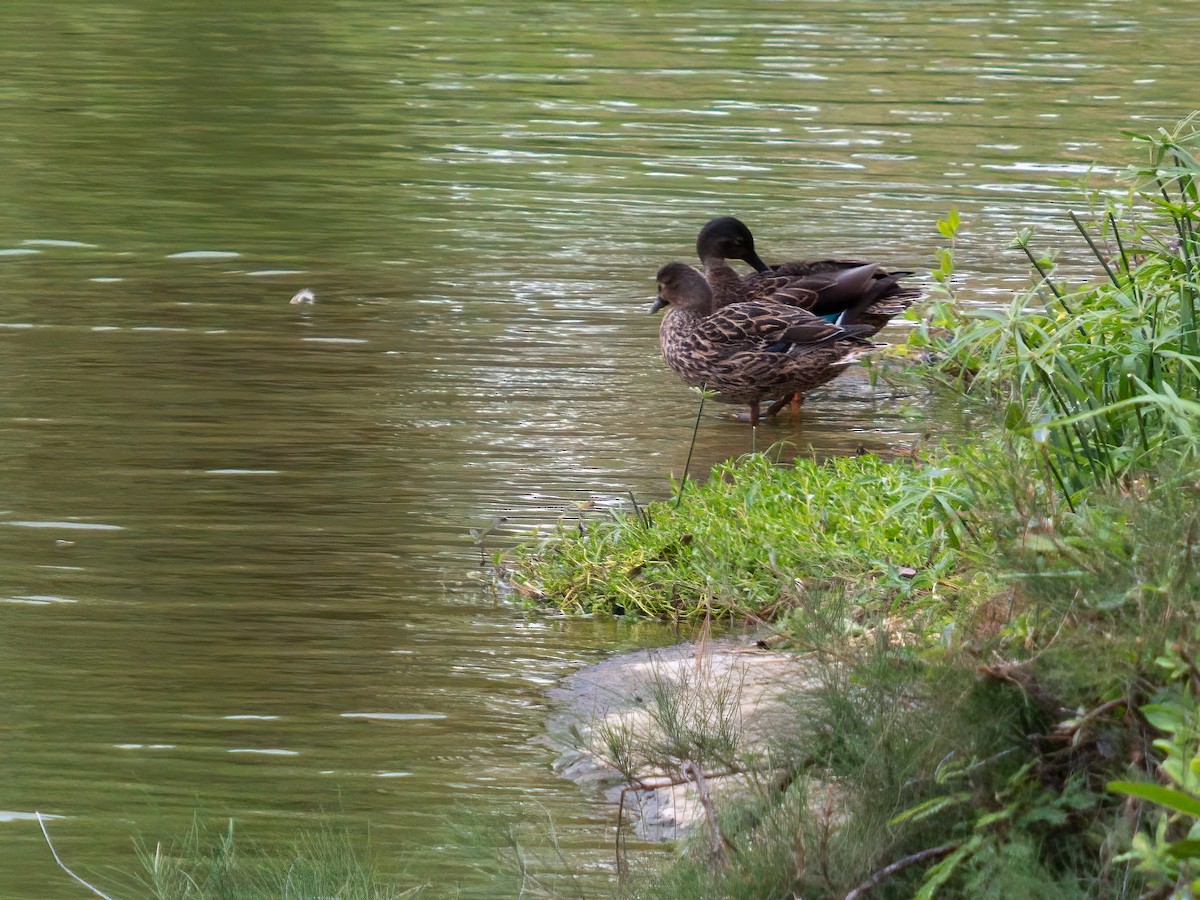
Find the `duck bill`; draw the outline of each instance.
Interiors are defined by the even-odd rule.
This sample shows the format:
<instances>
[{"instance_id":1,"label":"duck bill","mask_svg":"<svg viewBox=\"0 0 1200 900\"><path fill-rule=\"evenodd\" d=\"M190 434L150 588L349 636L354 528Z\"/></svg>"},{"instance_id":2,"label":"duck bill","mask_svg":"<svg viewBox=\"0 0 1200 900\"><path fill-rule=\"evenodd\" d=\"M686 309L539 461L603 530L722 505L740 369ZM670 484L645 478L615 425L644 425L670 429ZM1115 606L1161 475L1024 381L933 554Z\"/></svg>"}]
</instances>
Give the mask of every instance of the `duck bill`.
<instances>
[{"instance_id":1,"label":"duck bill","mask_svg":"<svg viewBox=\"0 0 1200 900\"><path fill-rule=\"evenodd\" d=\"M658 297L649 309L648 314L655 314L669 304L662 297Z\"/></svg>"},{"instance_id":2,"label":"duck bill","mask_svg":"<svg viewBox=\"0 0 1200 900\"><path fill-rule=\"evenodd\" d=\"M750 250L743 261L749 264L758 272L763 272L768 270L768 266L757 254L754 250Z\"/></svg>"}]
</instances>

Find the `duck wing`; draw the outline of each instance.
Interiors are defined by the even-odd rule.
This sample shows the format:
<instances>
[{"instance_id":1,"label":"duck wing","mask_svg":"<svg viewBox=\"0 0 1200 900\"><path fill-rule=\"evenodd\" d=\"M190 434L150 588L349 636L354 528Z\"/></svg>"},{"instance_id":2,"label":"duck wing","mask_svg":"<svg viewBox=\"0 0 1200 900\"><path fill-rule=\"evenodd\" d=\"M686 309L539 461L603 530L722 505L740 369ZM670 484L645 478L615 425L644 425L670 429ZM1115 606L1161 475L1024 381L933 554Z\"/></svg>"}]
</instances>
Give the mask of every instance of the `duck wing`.
<instances>
[{"instance_id":1,"label":"duck wing","mask_svg":"<svg viewBox=\"0 0 1200 900\"><path fill-rule=\"evenodd\" d=\"M753 278L757 275L805 276L819 274L826 274L859 267L870 264L867 260L839 259L820 259L818 260L795 260L777 264L755 273L751 273L747 278Z\"/></svg>"},{"instance_id":2,"label":"duck wing","mask_svg":"<svg viewBox=\"0 0 1200 900\"><path fill-rule=\"evenodd\" d=\"M746 275L746 295L803 308L816 315L836 318L840 325L870 323L878 330L890 319L905 312L921 294L920 289L903 285L898 279L912 273L887 271L872 262L851 265L851 261L824 260L813 263L796 264L808 267L806 274L787 275L775 270Z\"/></svg>"},{"instance_id":3,"label":"duck wing","mask_svg":"<svg viewBox=\"0 0 1200 900\"><path fill-rule=\"evenodd\" d=\"M713 348L731 352L753 349L780 351L795 345L807 346L826 343L841 337L856 337L859 330L844 329L801 308L765 301L748 301L728 305L702 320L695 329L695 337Z\"/></svg>"}]
</instances>

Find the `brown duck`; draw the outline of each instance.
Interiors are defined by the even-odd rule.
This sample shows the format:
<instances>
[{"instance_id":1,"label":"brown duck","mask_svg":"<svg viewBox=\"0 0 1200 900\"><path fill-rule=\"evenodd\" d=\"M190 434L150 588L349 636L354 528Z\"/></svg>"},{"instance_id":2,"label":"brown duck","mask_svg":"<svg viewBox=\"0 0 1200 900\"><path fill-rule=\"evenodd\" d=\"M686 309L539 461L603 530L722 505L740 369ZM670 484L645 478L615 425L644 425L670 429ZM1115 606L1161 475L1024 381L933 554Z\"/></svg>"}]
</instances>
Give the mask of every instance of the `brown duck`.
<instances>
[{"instance_id":1,"label":"brown duck","mask_svg":"<svg viewBox=\"0 0 1200 900\"><path fill-rule=\"evenodd\" d=\"M744 301L717 308L710 285L698 271L682 262L672 262L658 271L658 297L650 312L669 307L660 325L660 348L668 366L688 384L713 390L723 402L748 404L751 425L760 419L760 402L766 397L782 398L765 412L773 416L794 394L801 394L829 381L875 346L863 336L871 333L870 325L837 326L801 308L763 300Z\"/></svg>"},{"instance_id":2,"label":"brown duck","mask_svg":"<svg viewBox=\"0 0 1200 900\"><path fill-rule=\"evenodd\" d=\"M876 333L892 318L904 312L922 294L919 289L903 284L898 279L913 273L887 271L877 264L858 260L836 259L789 262L770 267L757 255L751 231L738 218L727 216L710 220L699 232L696 248L718 306L750 300L768 300L802 308L843 326L864 325L871 327L870 335ZM726 263L726 259L739 259L751 265L756 271L742 277Z\"/></svg>"}]
</instances>

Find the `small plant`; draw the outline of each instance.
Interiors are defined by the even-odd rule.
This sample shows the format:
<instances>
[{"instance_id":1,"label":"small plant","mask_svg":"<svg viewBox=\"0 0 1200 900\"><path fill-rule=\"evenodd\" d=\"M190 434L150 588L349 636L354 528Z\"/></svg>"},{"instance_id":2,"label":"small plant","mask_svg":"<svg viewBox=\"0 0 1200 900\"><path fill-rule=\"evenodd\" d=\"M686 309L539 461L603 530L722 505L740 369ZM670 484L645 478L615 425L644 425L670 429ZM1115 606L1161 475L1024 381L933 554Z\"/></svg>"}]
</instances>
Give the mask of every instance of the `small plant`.
<instances>
[{"instance_id":1,"label":"small plant","mask_svg":"<svg viewBox=\"0 0 1200 900\"><path fill-rule=\"evenodd\" d=\"M1058 791L1039 785L1030 762L1009 776L981 809L977 793L969 788L933 798L896 816L891 824L914 823L955 809L965 828L962 838L938 845L935 856L927 850L913 855L919 862L926 862L926 856L940 859L926 870L915 895L918 900L931 900L954 879L959 879L964 896L982 896L990 889L994 896L997 878L1008 882L1010 892L1019 883L1021 896L1061 897L1062 888L1040 862L1038 845L1047 834L1067 824L1072 813L1095 806L1097 798L1074 780ZM981 763L968 766L948 766L937 778L946 784L958 780L967 785L971 771Z\"/></svg>"},{"instance_id":2,"label":"small plant","mask_svg":"<svg viewBox=\"0 0 1200 900\"><path fill-rule=\"evenodd\" d=\"M1200 890L1200 706L1197 702L1200 674L1194 659L1177 646L1158 660L1159 667L1167 672L1171 686L1159 702L1140 707L1148 726L1164 734L1151 744L1160 755L1155 767L1163 783L1123 781L1108 782L1109 790L1143 801L1150 811L1148 827L1140 829L1133 835L1131 849L1118 859L1134 862L1155 886L1169 889L1177 897L1195 896Z\"/></svg>"}]
</instances>

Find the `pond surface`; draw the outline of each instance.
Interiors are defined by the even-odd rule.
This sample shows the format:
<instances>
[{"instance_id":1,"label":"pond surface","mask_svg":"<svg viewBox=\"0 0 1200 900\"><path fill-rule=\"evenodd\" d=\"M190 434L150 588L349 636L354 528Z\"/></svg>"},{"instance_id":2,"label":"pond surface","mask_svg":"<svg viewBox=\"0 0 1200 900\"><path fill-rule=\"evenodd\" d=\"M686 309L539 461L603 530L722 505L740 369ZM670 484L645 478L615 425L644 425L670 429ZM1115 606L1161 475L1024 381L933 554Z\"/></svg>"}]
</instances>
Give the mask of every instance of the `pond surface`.
<instances>
[{"instance_id":1,"label":"pond surface","mask_svg":"<svg viewBox=\"0 0 1200 900\"><path fill-rule=\"evenodd\" d=\"M992 303L1026 280L1020 258L1003 249L1017 229L1033 224L1080 262L1085 253L1064 212L1084 205L1063 185L1097 163L1098 184L1137 156L1121 129L1151 130L1187 114L1198 67L1178 39L1200 29L1200 9L1189 4L1100 2L741 2L733 9L676 2L330 3L126 2L48 5L16 0L4 12L0 219L0 897L80 897L55 866L30 814L42 810L63 858L103 886L136 867L132 843L181 836L197 811L272 846L324 817L366 826L387 867L446 891L491 895L494 886L459 836L476 815L541 807L593 879L606 880L612 815L552 775L541 735L548 683L601 654L673 639L664 628L541 618L491 601L480 560L522 530L552 522L584 500L662 497L686 457L697 401L657 359L656 320L644 315L662 262L691 258L696 230L712 215L736 213L752 224L767 259L852 253L927 272L939 241L934 220L956 206L965 220L959 256L965 298ZM913 403L856 372L812 395L802 415L752 430L710 407L700 429L696 468L780 440L826 452L886 448L914 440ZM315 305L287 302L302 287L315 292Z\"/></svg>"}]
</instances>

